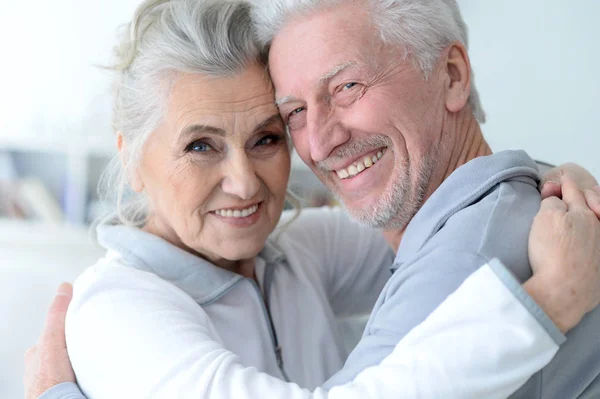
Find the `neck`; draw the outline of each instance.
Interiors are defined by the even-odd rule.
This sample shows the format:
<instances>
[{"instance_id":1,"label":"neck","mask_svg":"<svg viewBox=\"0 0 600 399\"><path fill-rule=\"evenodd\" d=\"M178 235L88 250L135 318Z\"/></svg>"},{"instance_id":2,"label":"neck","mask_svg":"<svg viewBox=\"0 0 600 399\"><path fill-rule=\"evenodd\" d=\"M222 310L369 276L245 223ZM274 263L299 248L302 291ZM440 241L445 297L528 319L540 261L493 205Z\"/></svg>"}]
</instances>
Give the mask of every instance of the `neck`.
<instances>
[{"instance_id":1,"label":"neck","mask_svg":"<svg viewBox=\"0 0 600 399\"><path fill-rule=\"evenodd\" d=\"M251 279L255 279L254 267L255 263L254 258L238 260L231 260L222 258L204 251L196 250L184 244L172 228L169 227L156 218L151 217L141 230L159 237L165 240L171 244L183 250L201 258L213 264L218 267Z\"/></svg>"},{"instance_id":2,"label":"neck","mask_svg":"<svg viewBox=\"0 0 600 399\"><path fill-rule=\"evenodd\" d=\"M399 252L398 251L399 246L405 231L406 227L401 229L384 230L383 233L385 239L394 252L395 253Z\"/></svg>"},{"instance_id":3,"label":"neck","mask_svg":"<svg viewBox=\"0 0 600 399\"><path fill-rule=\"evenodd\" d=\"M461 166L478 157L492 155L491 149L485 140L481 131L479 124L475 119L470 109L467 108L457 114L451 114L444 125L437 159L441 161L437 166L434 175L432 175L427 193L424 201L426 201L449 176L457 169ZM398 249L407 226L399 229L385 230L383 234L390 247L397 253Z\"/></svg>"},{"instance_id":4,"label":"neck","mask_svg":"<svg viewBox=\"0 0 600 399\"><path fill-rule=\"evenodd\" d=\"M456 169L474 159L483 156L491 155L492 151L482 134L479 124L475 119L470 110L463 110L456 116L451 116L445 128L446 134L456 138L447 149L442 145L442 151L447 152L449 156L444 167L440 168L442 172L440 181L429 193L430 196L443 181L449 177ZM445 159L441 156L440 159Z\"/></svg>"}]
</instances>

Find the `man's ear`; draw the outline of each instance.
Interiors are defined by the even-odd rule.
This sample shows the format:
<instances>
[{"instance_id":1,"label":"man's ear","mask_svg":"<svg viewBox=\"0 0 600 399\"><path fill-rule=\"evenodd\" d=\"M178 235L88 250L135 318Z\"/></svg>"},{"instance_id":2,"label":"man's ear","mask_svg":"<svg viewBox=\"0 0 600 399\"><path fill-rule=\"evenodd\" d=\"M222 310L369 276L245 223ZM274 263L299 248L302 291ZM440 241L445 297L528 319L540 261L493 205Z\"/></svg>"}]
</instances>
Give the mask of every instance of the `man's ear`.
<instances>
[{"instance_id":1,"label":"man's ear","mask_svg":"<svg viewBox=\"0 0 600 399\"><path fill-rule=\"evenodd\" d=\"M129 149L127 143L124 137L122 132L118 131L117 134L117 147L122 165L127 174L128 182L133 191L140 193L144 190L144 185L136 166L136 169L132 171L128 169Z\"/></svg>"},{"instance_id":2,"label":"man's ear","mask_svg":"<svg viewBox=\"0 0 600 399\"><path fill-rule=\"evenodd\" d=\"M448 78L448 83L446 99L446 107L449 112L456 113L462 110L467 103L470 95L471 87L471 69L470 62L467 51L463 44L459 42L453 42L447 51L446 66L445 71Z\"/></svg>"}]
</instances>

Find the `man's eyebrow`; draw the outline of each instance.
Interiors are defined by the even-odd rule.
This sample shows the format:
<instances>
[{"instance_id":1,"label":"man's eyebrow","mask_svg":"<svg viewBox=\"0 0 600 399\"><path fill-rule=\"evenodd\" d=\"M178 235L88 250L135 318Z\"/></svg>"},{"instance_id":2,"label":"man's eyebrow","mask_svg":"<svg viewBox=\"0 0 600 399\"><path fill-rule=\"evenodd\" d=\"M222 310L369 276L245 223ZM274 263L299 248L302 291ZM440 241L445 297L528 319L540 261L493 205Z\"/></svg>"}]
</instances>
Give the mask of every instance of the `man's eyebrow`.
<instances>
[{"instance_id":1,"label":"man's eyebrow","mask_svg":"<svg viewBox=\"0 0 600 399\"><path fill-rule=\"evenodd\" d=\"M353 61L352 61L337 65L319 79L319 84L322 86L326 85L330 81L336 76L341 73L345 70L349 68L357 65L357 63Z\"/></svg>"},{"instance_id":2,"label":"man's eyebrow","mask_svg":"<svg viewBox=\"0 0 600 399\"><path fill-rule=\"evenodd\" d=\"M322 86L326 85L329 81L339 74L348 68L356 66L358 62L350 61L351 62L346 62L338 65L333 68L319 79L319 85ZM277 107L281 107L280 106L290 102L300 102L302 101L293 96L286 96L280 99L276 99L275 103Z\"/></svg>"},{"instance_id":3,"label":"man's eyebrow","mask_svg":"<svg viewBox=\"0 0 600 399\"><path fill-rule=\"evenodd\" d=\"M293 96L285 96L285 97L278 99L275 100L275 104L277 107L281 107L280 106L290 102L300 102L300 100Z\"/></svg>"}]
</instances>

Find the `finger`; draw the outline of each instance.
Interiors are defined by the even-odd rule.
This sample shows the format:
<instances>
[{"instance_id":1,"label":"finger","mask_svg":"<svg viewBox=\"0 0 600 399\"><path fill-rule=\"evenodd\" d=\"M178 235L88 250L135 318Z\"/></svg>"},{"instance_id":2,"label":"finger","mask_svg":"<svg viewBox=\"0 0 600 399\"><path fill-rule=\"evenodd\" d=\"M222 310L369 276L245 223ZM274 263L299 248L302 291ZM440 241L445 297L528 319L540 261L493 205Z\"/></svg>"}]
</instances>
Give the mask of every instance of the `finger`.
<instances>
[{"instance_id":1,"label":"finger","mask_svg":"<svg viewBox=\"0 0 600 399\"><path fill-rule=\"evenodd\" d=\"M556 167L550 170L543 175L542 180L542 185L546 185L547 183L551 183L560 184L557 182L560 182L561 178L564 174L564 165L560 166L562 167Z\"/></svg>"},{"instance_id":2,"label":"finger","mask_svg":"<svg viewBox=\"0 0 600 399\"><path fill-rule=\"evenodd\" d=\"M47 315L41 338L40 345L45 345L61 347L66 347L65 336L65 320L68 307L72 297L72 286L67 283L60 284L60 286L54 298Z\"/></svg>"},{"instance_id":3,"label":"finger","mask_svg":"<svg viewBox=\"0 0 600 399\"><path fill-rule=\"evenodd\" d=\"M588 206L596 215L596 216L600 218L600 190L587 189L584 192L585 199Z\"/></svg>"},{"instance_id":4,"label":"finger","mask_svg":"<svg viewBox=\"0 0 600 399\"><path fill-rule=\"evenodd\" d=\"M567 176L563 176L561 180L562 188L562 199L566 204L569 210L574 209L588 209L583 193L580 189L576 182Z\"/></svg>"},{"instance_id":5,"label":"finger","mask_svg":"<svg viewBox=\"0 0 600 399\"><path fill-rule=\"evenodd\" d=\"M24 356L26 360L34 356L35 356L37 350L37 346L34 346L27 349Z\"/></svg>"},{"instance_id":6,"label":"finger","mask_svg":"<svg viewBox=\"0 0 600 399\"><path fill-rule=\"evenodd\" d=\"M542 187L541 193L542 199L543 199L554 196L555 197L561 198L562 194L561 187L559 183L551 182L546 182Z\"/></svg>"},{"instance_id":7,"label":"finger","mask_svg":"<svg viewBox=\"0 0 600 399\"><path fill-rule=\"evenodd\" d=\"M568 211L568 209L566 204L560 199L555 196L554 196L546 198L542 201L541 206L541 211L546 211L557 210L563 213Z\"/></svg>"}]
</instances>

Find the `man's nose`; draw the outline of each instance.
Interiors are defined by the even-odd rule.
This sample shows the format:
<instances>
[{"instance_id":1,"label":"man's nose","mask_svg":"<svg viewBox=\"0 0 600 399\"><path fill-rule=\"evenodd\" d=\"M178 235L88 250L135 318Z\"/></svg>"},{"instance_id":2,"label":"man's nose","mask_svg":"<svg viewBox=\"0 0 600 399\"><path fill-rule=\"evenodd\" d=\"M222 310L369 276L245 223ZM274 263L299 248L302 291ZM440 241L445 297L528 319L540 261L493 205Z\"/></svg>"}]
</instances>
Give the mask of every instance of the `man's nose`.
<instances>
[{"instance_id":1,"label":"man's nose","mask_svg":"<svg viewBox=\"0 0 600 399\"><path fill-rule=\"evenodd\" d=\"M340 121L336 115L334 110L330 110L325 107L313 107L309 113L307 123L307 128L309 147L311 159L315 162L319 162L325 160L336 147L346 142L350 139L350 135L348 131Z\"/></svg>"},{"instance_id":2,"label":"man's nose","mask_svg":"<svg viewBox=\"0 0 600 399\"><path fill-rule=\"evenodd\" d=\"M252 162L248 157L244 150L235 150L229 156L229 161L225 166L224 178L221 185L224 192L228 194L244 200L249 200L255 197L259 190L261 184L260 180L256 174L254 166Z\"/></svg>"}]
</instances>

